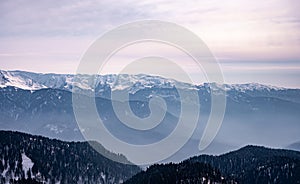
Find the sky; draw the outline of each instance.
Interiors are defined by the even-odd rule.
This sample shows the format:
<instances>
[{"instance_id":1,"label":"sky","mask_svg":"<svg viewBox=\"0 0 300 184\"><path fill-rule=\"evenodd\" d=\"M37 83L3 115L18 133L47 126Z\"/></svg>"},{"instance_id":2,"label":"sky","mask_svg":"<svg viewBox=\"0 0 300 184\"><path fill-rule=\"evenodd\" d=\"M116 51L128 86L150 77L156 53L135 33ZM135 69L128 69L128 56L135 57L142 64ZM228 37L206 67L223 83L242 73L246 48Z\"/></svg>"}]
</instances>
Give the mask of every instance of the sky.
<instances>
[{"instance_id":1,"label":"sky","mask_svg":"<svg viewBox=\"0 0 300 184\"><path fill-rule=\"evenodd\" d=\"M75 73L81 58L90 45L104 33L120 25L134 21L152 19L173 22L185 27L196 34L204 41L219 62L226 83L245 83L252 82L287 87L300 88L300 1L296 0L228 0L224 1L214 0L192 0L188 1L160 0L133 1L126 0L122 1L106 0L95 1L89 0L84 1L66 0L55 1L51 0L42 0L38 1L28 0L0 0L0 70L22 70L46 73ZM105 72L112 73L119 62L112 62ZM183 59L180 63L184 66L189 65Z\"/></svg>"}]
</instances>

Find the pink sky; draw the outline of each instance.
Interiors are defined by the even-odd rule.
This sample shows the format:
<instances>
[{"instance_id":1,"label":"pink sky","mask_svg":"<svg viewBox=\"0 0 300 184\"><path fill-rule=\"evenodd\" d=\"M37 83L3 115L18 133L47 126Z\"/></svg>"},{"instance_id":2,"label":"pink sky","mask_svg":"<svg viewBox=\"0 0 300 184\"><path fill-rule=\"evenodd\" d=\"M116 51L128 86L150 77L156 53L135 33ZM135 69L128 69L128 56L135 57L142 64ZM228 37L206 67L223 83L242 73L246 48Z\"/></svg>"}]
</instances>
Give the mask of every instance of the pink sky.
<instances>
[{"instance_id":1,"label":"pink sky","mask_svg":"<svg viewBox=\"0 0 300 184\"><path fill-rule=\"evenodd\" d=\"M208 46L212 52L218 59L224 73L225 82L233 83L257 82L282 86L300 87L300 53L300 16L298 12L300 1L284 0L249 1L245 0L228 0L223 2L215 0L193 1L162 1L158 0L150 1L110 1L106 0L96 1L89 0L75 3L66 0L58 1L35 1L31 3L21 0L16 1L2 0L0 4L0 70L25 70L39 72L74 73L81 57L92 42L104 33L119 25L133 21L148 19L156 19L174 22L187 28L198 35Z\"/></svg>"}]
</instances>

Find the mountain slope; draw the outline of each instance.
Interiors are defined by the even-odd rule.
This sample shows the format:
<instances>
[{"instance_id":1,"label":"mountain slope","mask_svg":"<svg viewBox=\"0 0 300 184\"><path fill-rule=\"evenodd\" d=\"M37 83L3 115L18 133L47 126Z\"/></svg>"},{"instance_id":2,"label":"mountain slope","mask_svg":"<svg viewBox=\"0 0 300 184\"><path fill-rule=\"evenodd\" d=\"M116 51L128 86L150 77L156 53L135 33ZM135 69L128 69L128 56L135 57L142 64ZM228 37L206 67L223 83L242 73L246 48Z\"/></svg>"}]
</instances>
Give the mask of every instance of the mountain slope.
<instances>
[{"instance_id":1,"label":"mountain slope","mask_svg":"<svg viewBox=\"0 0 300 184\"><path fill-rule=\"evenodd\" d=\"M228 177L234 177L238 182L245 183L300 183L300 152L288 150L277 149L273 149L257 146L247 146L235 151L233 151L223 155L218 156L214 156L202 155L189 159L189 161L194 162L201 162L209 164L218 169Z\"/></svg>"},{"instance_id":2,"label":"mountain slope","mask_svg":"<svg viewBox=\"0 0 300 184\"><path fill-rule=\"evenodd\" d=\"M300 152L280 149L273 149L257 146L247 146L235 151L234 151L218 156L201 155L189 159L177 164L169 163L171 164L163 164L150 166L148 169L137 174L125 182L125 184L129 184L146 183L150 184L161 183L188 183L192 184L205 183L230 183L253 184L260 184L264 183L277 184L284 184L291 183L295 184L300 183Z\"/></svg>"},{"instance_id":3,"label":"mountain slope","mask_svg":"<svg viewBox=\"0 0 300 184\"><path fill-rule=\"evenodd\" d=\"M17 132L5 131L0 131L0 157L2 161L0 164L0 179L1 183L5 183L11 180L32 179L39 182L55 183L59 182L64 183L120 183L140 171L139 167L131 165L117 163L110 160L96 152L87 142L66 142ZM124 156L107 152L110 156L128 162Z\"/></svg>"},{"instance_id":4,"label":"mountain slope","mask_svg":"<svg viewBox=\"0 0 300 184\"><path fill-rule=\"evenodd\" d=\"M212 183L231 183L235 181L231 180L226 180L221 174L219 170L213 168L207 164L195 162L184 161L184 162L177 164L172 164L174 163L156 165L150 166L146 171L142 171L125 182L124 184L139 184L143 183L154 184L158 183L169 184L182 184L187 183L191 184Z\"/></svg>"}]
</instances>

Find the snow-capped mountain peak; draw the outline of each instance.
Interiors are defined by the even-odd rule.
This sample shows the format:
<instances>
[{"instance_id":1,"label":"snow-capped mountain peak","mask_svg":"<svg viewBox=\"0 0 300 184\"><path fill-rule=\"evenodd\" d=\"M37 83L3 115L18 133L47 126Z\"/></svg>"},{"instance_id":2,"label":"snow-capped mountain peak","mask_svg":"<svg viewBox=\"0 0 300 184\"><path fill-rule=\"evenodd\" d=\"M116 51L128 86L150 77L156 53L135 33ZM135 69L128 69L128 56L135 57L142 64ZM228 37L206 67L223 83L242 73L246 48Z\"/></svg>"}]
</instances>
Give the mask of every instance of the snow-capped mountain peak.
<instances>
[{"instance_id":1,"label":"snow-capped mountain peak","mask_svg":"<svg viewBox=\"0 0 300 184\"><path fill-rule=\"evenodd\" d=\"M249 91L253 91L258 90L258 91L267 90L267 91L274 90L284 90L287 88L280 87L269 85L265 85L257 83L246 83L244 84L235 84L229 85L227 84L226 86L227 88L233 90L231 89L237 90L241 92Z\"/></svg>"},{"instance_id":2,"label":"snow-capped mountain peak","mask_svg":"<svg viewBox=\"0 0 300 184\"><path fill-rule=\"evenodd\" d=\"M66 90L71 91L74 86L86 90L94 90L98 86L103 86L107 85L113 90L122 90L126 89L133 93L139 89L155 87L171 88L175 86L182 88L187 88L193 86L190 84L184 83L171 79L167 79L162 77L156 76L152 76L143 74L133 75L124 74L118 75L114 74L104 75L83 75L61 74L47 74L35 73L19 71L0 71L0 88L11 86L27 90L37 90L45 88L49 88Z\"/></svg>"},{"instance_id":3,"label":"snow-capped mountain peak","mask_svg":"<svg viewBox=\"0 0 300 184\"><path fill-rule=\"evenodd\" d=\"M32 76L28 76L27 77L26 72L16 72L0 71L0 87L2 88L8 86L12 86L23 89L28 90L35 90L45 88L47 88L47 86L37 83L33 80Z\"/></svg>"},{"instance_id":4,"label":"snow-capped mountain peak","mask_svg":"<svg viewBox=\"0 0 300 184\"><path fill-rule=\"evenodd\" d=\"M225 84L221 85L214 83L205 83L200 85L196 85L180 82L173 79L169 79L158 76L153 76L144 74L132 75L124 74L118 75L114 74L102 75L84 75L62 74L48 74L36 73L21 71L6 71L0 70L0 88L11 86L19 88L26 90L37 90L46 88L59 89L63 90L72 91L72 88L75 86L81 89L94 91L96 88L108 86L112 91L117 90L127 90L131 93L135 93L137 91L141 89L156 87L165 88L174 88L172 87L187 89L196 89L202 87L213 89L223 89L227 91L236 90L241 92L258 90L261 91L280 90L284 90L285 88L278 87L259 84L258 83L236 84Z\"/></svg>"}]
</instances>

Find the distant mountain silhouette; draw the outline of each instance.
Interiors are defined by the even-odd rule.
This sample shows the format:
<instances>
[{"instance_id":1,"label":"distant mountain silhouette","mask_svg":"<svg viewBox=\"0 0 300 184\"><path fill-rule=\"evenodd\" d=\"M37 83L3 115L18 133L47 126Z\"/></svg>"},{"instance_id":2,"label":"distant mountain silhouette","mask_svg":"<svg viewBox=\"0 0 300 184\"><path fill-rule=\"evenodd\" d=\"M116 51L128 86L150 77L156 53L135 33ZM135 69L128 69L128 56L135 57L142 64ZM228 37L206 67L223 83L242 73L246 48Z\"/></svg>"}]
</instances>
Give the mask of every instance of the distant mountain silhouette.
<instances>
[{"instance_id":1,"label":"distant mountain silhouette","mask_svg":"<svg viewBox=\"0 0 300 184\"><path fill-rule=\"evenodd\" d=\"M300 141L293 143L287 146L286 148L289 149L293 150L300 151Z\"/></svg>"}]
</instances>

